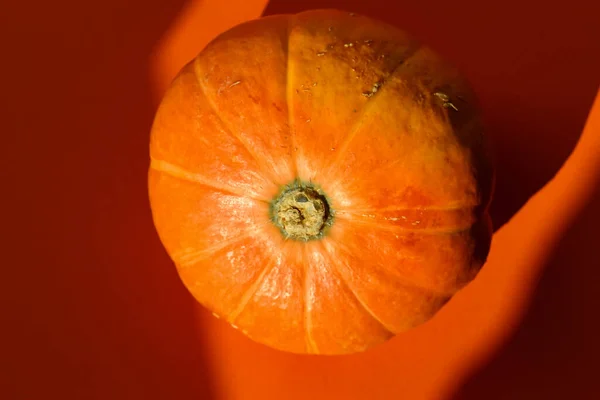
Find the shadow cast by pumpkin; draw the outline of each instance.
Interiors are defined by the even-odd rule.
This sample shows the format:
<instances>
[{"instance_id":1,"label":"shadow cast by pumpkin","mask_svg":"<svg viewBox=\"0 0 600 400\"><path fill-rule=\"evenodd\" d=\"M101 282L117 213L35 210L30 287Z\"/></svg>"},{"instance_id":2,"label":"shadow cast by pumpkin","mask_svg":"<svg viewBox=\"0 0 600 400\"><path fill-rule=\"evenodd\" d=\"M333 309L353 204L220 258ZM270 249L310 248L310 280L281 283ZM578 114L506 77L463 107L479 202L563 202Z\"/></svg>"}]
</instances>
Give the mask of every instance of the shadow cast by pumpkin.
<instances>
[{"instance_id":1,"label":"shadow cast by pumpkin","mask_svg":"<svg viewBox=\"0 0 600 400\"><path fill-rule=\"evenodd\" d=\"M586 6L583 0L571 2L568 9L548 8L541 17L536 3L513 0L499 4L490 4L469 0L422 2L390 2L382 0L358 1L336 0L309 0L301 1L271 0L265 10L264 15L295 13L310 9L334 8L363 14L396 25L431 47L460 68L472 83L481 101L489 133L494 145L497 174L495 197L491 207L492 218L496 230L506 223L534 193L553 177L572 150L577 141L599 83L600 58L590 56L600 50L594 39L599 34L592 10L581 12ZM578 20L577 24L569 23L570 29L552 29L570 20ZM546 19L533 30L530 20Z\"/></svg>"},{"instance_id":2,"label":"shadow cast by pumpkin","mask_svg":"<svg viewBox=\"0 0 600 400\"><path fill-rule=\"evenodd\" d=\"M516 331L496 356L466 379L451 399L457 400L546 399L551 400L597 398L600 394L595 373L600 352L597 339L600 335L600 325L593 315L600 306L600 302L592 286L600 280L600 272L597 253L597 228L600 223L600 178L597 183L594 197L580 212L571 225L564 233L558 245L549 257L527 313Z\"/></svg>"},{"instance_id":3,"label":"shadow cast by pumpkin","mask_svg":"<svg viewBox=\"0 0 600 400\"><path fill-rule=\"evenodd\" d=\"M148 144L154 108L148 81L148 59L154 45L183 5L183 1L109 1L88 3L68 0L59 2L7 3L2 6L6 18L0 39L3 50L2 76L7 78L3 84L1 165L2 181L3 236L1 295L4 304L2 338L3 347L0 397L4 399L214 399L211 373L194 313L195 302L182 285L153 228L147 192Z\"/></svg>"}]
</instances>

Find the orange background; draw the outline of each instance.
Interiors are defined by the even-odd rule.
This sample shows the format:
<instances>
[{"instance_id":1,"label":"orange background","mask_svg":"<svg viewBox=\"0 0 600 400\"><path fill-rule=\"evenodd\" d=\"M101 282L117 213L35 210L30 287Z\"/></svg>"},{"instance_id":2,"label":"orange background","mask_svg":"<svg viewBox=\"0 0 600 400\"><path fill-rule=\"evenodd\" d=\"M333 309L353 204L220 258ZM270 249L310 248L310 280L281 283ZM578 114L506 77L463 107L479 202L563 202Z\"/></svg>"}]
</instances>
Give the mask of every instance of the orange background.
<instances>
[{"instance_id":1,"label":"orange background","mask_svg":"<svg viewBox=\"0 0 600 400\"><path fill-rule=\"evenodd\" d=\"M508 0L493 3L470 0L414 2L310 0L213 0L45 1L3 3L0 24L2 94L0 98L1 258L0 399L8 399L399 399L578 399L600 397L597 381L600 328L597 316L600 302L591 289L600 279L600 235L600 100L597 96L600 82L600 2L575 0L553 6L543 1ZM179 280L153 229L146 191L149 128L159 99L175 72L217 34L238 23L257 16L319 7L345 8L397 24L429 44L464 70L480 94L496 149L499 182L492 213L497 226L489 261L477 279L454 298L432 321L373 350L359 355L325 358L280 353L249 341L196 305Z\"/></svg>"}]
</instances>

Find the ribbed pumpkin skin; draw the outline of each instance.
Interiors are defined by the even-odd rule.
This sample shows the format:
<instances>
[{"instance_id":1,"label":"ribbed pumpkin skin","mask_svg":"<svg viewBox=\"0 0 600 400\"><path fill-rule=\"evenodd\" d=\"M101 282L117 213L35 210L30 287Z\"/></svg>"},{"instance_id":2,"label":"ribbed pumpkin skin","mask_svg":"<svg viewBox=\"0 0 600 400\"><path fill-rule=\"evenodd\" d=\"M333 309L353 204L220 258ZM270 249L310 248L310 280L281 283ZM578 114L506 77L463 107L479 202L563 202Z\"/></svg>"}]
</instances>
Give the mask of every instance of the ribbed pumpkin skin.
<instances>
[{"instance_id":1,"label":"ribbed pumpkin skin","mask_svg":"<svg viewBox=\"0 0 600 400\"><path fill-rule=\"evenodd\" d=\"M456 70L396 28L365 17L330 9L291 15L268 17L240 25L218 37L181 71L165 95L152 126L149 194L156 228L186 287L200 303L254 340L281 350L299 353L339 354L363 351L430 319L457 291L474 278L487 257L492 229L487 211L493 187L493 174L474 94ZM303 241L286 238L272 220L272 203L284 187L298 181L314 185L327 197L332 217L321 238Z\"/></svg>"}]
</instances>

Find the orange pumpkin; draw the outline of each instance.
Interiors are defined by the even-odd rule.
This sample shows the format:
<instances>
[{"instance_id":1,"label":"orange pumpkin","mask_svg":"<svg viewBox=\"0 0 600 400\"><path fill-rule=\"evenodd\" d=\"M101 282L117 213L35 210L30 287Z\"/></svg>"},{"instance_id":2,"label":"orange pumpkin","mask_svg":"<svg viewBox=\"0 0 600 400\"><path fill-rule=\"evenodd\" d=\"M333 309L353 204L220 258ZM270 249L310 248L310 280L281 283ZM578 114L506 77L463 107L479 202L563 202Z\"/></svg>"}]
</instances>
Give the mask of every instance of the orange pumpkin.
<instances>
[{"instance_id":1,"label":"orange pumpkin","mask_svg":"<svg viewBox=\"0 0 600 400\"><path fill-rule=\"evenodd\" d=\"M474 94L457 70L444 62L435 53L392 26L347 12L321 10L292 15L268 17L242 24L219 36L180 72L165 95L152 125L149 194L156 228L186 287L200 303L254 340L281 350L299 353L338 354L362 351L430 319L456 292L475 277L487 257L492 232L488 209L493 187L493 172Z\"/></svg>"}]
</instances>

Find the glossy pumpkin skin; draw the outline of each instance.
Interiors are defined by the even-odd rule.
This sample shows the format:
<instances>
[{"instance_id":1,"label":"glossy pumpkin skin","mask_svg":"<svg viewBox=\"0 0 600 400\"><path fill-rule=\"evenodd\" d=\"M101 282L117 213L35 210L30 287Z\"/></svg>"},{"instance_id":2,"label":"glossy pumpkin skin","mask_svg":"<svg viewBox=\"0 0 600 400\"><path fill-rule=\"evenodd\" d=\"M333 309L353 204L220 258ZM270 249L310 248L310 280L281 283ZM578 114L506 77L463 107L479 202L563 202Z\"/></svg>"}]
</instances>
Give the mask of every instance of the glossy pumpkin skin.
<instances>
[{"instance_id":1,"label":"glossy pumpkin skin","mask_svg":"<svg viewBox=\"0 0 600 400\"><path fill-rule=\"evenodd\" d=\"M491 235L488 207L493 189L493 174L475 96L460 74L431 51L392 26L364 17L330 9L292 15L268 17L243 24L219 36L180 72L165 95L152 126L149 194L156 228L185 285L200 303L254 340L278 349L297 353L340 354L363 351L430 319L455 293L474 278L487 257ZM327 205L327 216L311 235L299 235L282 227L277 216L278 195L293 190L313 190ZM301 214L295 228L303 225Z\"/></svg>"}]
</instances>

